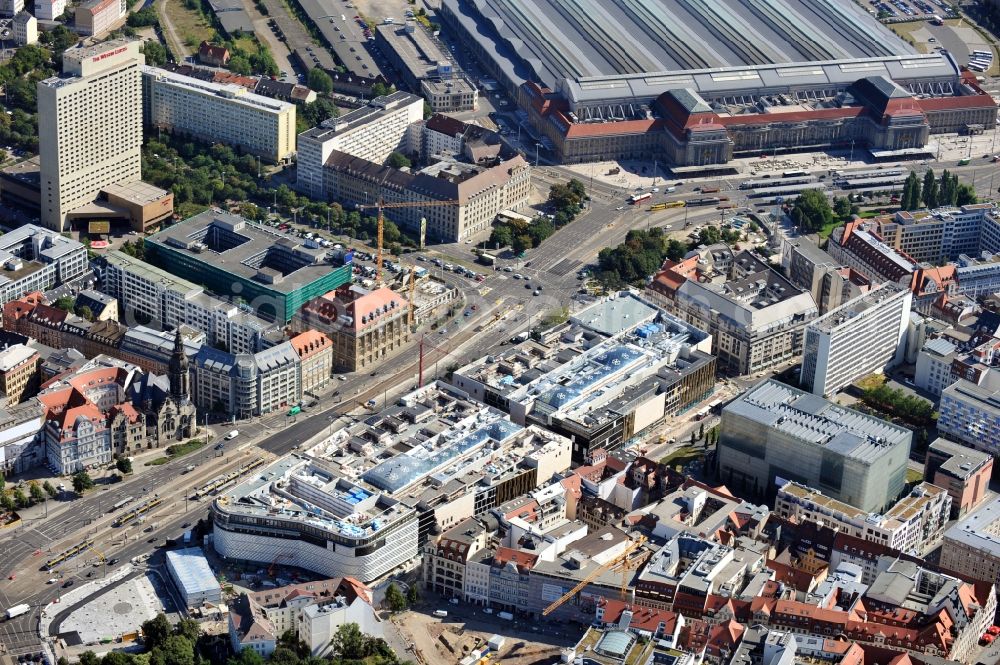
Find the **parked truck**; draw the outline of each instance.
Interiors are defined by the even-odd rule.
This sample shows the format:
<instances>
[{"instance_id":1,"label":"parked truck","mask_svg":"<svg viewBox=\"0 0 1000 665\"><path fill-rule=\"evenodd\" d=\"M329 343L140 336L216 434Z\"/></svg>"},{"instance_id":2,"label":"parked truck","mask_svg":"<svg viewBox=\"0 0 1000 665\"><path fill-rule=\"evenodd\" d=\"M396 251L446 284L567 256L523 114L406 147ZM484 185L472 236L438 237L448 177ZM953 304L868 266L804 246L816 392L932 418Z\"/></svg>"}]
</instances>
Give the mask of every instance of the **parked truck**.
<instances>
[{"instance_id":1,"label":"parked truck","mask_svg":"<svg viewBox=\"0 0 1000 665\"><path fill-rule=\"evenodd\" d=\"M437 617L444 618L448 616L448 612L446 610L438 609L433 612L433 615Z\"/></svg>"},{"instance_id":2,"label":"parked truck","mask_svg":"<svg viewBox=\"0 0 1000 665\"><path fill-rule=\"evenodd\" d=\"M502 611L497 613L497 615L500 619L509 621L513 620L513 616L511 612Z\"/></svg>"},{"instance_id":3,"label":"parked truck","mask_svg":"<svg viewBox=\"0 0 1000 665\"><path fill-rule=\"evenodd\" d=\"M7 609L5 615L7 620L9 620L22 615L26 613L30 610L30 606L27 604L18 604Z\"/></svg>"}]
</instances>

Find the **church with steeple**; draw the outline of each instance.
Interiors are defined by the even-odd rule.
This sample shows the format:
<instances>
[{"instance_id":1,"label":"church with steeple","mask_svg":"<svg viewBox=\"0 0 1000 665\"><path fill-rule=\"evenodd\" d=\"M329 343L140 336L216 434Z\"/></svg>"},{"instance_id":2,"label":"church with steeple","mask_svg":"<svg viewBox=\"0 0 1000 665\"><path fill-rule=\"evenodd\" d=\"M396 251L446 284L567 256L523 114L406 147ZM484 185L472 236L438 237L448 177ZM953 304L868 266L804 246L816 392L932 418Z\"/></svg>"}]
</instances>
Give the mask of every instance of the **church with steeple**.
<instances>
[{"instance_id":1,"label":"church with steeple","mask_svg":"<svg viewBox=\"0 0 1000 665\"><path fill-rule=\"evenodd\" d=\"M161 447L193 437L196 430L197 418L196 408L190 397L190 385L189 364L180 330L175 335L174 347L168 366L167 376L146 373L131 383L131 404L145 421L146 439L150 447Z\"/></svg>"}]
</instances>

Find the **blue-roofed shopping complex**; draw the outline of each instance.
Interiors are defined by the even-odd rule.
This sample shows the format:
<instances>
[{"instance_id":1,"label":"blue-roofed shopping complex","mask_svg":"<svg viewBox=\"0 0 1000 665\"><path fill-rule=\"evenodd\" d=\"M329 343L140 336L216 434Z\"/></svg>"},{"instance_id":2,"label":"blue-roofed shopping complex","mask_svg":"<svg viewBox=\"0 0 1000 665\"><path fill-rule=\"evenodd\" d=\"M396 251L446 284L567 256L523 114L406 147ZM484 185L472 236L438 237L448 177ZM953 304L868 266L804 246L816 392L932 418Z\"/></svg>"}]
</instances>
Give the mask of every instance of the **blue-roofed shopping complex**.
<instances>
[{"instance_id":1,"label":"blue-roofed shopping complex","mask_svg":"<svg viewBox=\"0 0 1000 665\"><path fill-rule=\"evenodd\" d=\"M461 391L440 382L414 391L363 421L336 431L312 447L269 465L213 502L215 550L227 558L271 563L279 554L283 562L329 576L352 576L367 583L414 559L434 527L440 511L457 511L456 516L481 516L502 503L540 487L570 465L569 441L545 430L513 423L504 412L473 402Z\"/></svg>"},{"instance_id":2,"label":"blue-roofed shopping complex","mask_svg":"<svg viewBox=\"0 0 1000 665\"><path fill-rule=\"evenodd\" d=\"M517 424L538 424L573 440L573 459L582 464L596 448L611 452L632 445L671 416L685 412L709 396L715 385L715 357L710 355L712 340L706 332L673 316L634 293L622 292L594 303L574 315L568 322L545 332L540 340L528 340L509 350L477 360L455 371L452 381L475 398L506 410Z\"/></svg>"}]
</instances>

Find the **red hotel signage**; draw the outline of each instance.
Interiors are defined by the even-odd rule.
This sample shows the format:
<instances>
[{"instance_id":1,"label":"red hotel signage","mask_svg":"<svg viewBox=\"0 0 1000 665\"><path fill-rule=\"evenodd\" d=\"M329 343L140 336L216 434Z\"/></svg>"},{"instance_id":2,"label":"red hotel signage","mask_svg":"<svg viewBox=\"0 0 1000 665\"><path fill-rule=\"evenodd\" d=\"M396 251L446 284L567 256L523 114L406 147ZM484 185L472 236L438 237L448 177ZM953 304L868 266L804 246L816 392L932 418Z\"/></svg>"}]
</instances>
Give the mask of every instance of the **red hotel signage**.
<instances>
[{"instance_id":1,"label":"red hotel signage","mask_svg":"<svg viewBox=\"0 0 1000 665\"><path fill-rule=\"evenodd\" d=\"M124 46L119 48L93 57L91 62L97 62L110 57L120 54L126 51L128 47Z\"/></svg>"}]
</instances>

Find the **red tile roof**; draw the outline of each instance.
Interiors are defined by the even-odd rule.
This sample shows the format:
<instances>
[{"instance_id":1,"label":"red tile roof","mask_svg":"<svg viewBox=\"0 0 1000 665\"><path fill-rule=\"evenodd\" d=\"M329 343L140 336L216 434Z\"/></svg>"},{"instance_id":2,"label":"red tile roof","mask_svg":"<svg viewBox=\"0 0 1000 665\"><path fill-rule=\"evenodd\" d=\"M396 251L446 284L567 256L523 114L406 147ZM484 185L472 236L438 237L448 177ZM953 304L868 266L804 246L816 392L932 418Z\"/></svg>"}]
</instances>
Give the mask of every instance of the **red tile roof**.
<instances>
[{"instance_id":1,"label":"red tile roof","mask_svg":"<svg viewBox=\"0 0 1000 665\"><path fill-rule=\"evenodd\" d=\"M633 612L629 625L630 629L644 630L654 634L661 630L659 625L663 624L662 633L666 635L674 634L678 620L678 615L670 611L629 604L616 599L600 598L597 602L599 606L603 608L603 624L619 624L623 612L627 610Z\"/></svg>"},{"instance_id":2,"label":"red tile roof","mask_svg":"<svg viewBox=\"0 0 1000 665\"><path fill-rule=\"evenodd\" d=\"M332 342L327 336L315 330L308 330L293 337L289 341L302 360L308 359L328 348L332 348Z\"/></svg>"},{"instance_id":3,"label":"red tile roof","mask_svg":"<svg viewBox=\"0 0 1000 665\"><path fill-rule=\"evenodd\" d=\"M512 563L522 570L531 570L538 561L538 555L505 547L499 547L493 557L494 563L502 566L508 563Z\"/></svg>"}]
</instances>

